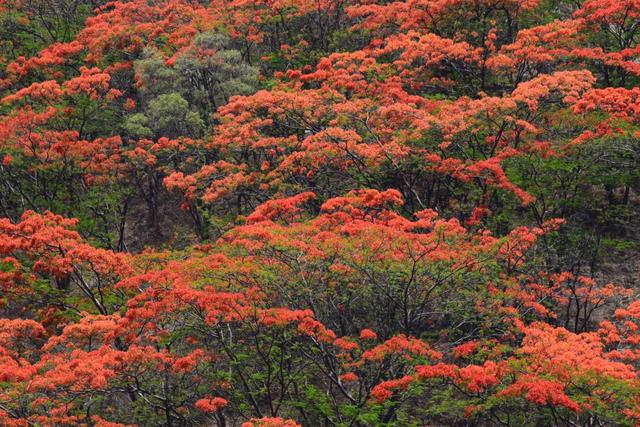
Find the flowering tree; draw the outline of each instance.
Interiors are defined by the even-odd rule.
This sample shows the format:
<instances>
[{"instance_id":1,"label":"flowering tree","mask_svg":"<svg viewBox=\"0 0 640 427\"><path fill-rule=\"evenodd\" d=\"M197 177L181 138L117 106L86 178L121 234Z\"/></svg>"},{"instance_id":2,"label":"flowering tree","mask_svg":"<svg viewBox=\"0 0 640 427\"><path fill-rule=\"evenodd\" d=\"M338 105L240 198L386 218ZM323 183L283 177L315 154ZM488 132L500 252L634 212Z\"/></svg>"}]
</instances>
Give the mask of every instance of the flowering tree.
<instances>
[{"instance_id":1,"label":"flowering tree","mask_svg":"<svg viewBox=\"0 0 640 427\"><path fill-rule=\"evenodd\" d=\"M638 39L640 4L636 1L447 0L347 1L260 0L64 2L0 0L0 424L10 426L212 426L227 427L494 425L618 426L640 424L639 306L633 261L637 254L639 134Z\"/></svg>"}]
</instances>

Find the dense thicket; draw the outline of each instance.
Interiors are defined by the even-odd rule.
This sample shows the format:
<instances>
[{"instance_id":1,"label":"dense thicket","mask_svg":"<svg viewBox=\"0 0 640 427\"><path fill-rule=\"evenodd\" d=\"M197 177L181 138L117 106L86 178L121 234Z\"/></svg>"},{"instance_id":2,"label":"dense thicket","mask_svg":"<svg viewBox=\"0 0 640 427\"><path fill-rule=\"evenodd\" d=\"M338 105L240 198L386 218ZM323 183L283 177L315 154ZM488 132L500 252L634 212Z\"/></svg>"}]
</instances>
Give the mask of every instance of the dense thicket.
<instances>
[{"instance_id":1,"label":"dense thicket","mask_svg":"<svg viewBox=\"0 0 640 427\"><path fill-rule=\"evenodd\" d=\"M129 0L0 0L0 289L0 426L98 426L339 427L453 425L504 426L599 426L640 425L640 302L637 298L640 251L640 0Z\"/></svg>"}]
</instances>

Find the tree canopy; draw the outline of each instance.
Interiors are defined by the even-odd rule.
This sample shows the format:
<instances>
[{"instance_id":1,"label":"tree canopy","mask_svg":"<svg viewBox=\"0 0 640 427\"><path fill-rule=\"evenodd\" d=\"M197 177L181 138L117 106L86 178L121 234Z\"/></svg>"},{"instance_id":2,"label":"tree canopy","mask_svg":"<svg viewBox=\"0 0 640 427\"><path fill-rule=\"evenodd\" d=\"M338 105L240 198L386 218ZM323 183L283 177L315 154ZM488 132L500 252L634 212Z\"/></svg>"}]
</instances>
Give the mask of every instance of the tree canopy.
<instances>
[{"instance_id":1,"label":"tree canopy","mask_svg":"<svg viewBox=\"0 0 640 427\"><path fill-rule=\"evenodd\" d=\"M640 0L0 0L0 426L47 426L388 427L401 426L640 426Z\"/></svg>"}]
</instances>

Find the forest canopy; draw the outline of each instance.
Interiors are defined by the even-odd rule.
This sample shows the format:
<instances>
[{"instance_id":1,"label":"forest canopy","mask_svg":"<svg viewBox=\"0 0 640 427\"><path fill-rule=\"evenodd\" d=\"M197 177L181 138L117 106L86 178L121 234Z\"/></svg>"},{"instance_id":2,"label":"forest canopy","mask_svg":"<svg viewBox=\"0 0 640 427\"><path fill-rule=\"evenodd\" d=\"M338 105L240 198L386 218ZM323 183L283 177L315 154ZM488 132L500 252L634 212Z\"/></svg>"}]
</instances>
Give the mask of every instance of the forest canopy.
<instances>
[{"instance_id":1,"label":"forest canopy","mask_svg":"<svg viewBox=\"0 0 640 427\"><path fill-rule=\"evenodd\" d=\"M0 426L181 427L640 426L640 0L0 0Z\"/></svg>"}]
</instances>

